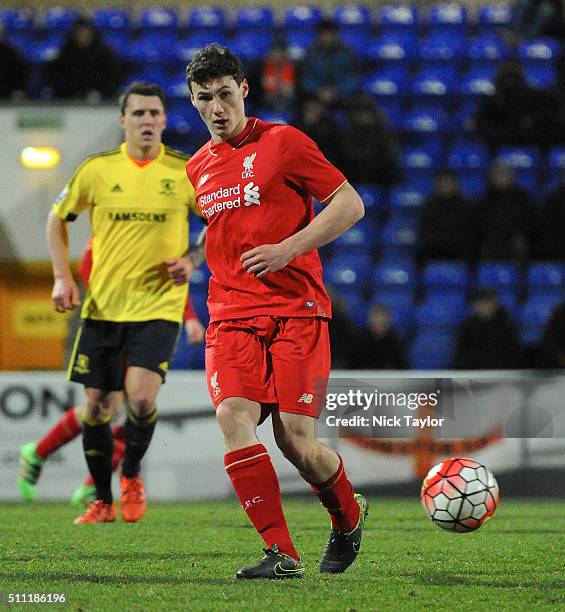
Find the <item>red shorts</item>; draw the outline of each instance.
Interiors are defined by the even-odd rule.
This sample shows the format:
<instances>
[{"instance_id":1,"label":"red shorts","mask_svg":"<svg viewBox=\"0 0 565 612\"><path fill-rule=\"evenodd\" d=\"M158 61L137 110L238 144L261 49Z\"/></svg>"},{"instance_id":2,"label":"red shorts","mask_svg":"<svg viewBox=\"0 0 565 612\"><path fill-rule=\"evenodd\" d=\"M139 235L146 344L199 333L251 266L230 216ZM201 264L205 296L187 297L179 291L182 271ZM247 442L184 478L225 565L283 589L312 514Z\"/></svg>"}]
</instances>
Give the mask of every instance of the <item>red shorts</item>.
<instances>
[{"instance_id":1,"label":"red shorts","mask_svg":"<svg viewBox=\"0 0 565 612\"><path fill-rule=\"evenodd\" d=\"M214 322L209 325L206 334L206 374L210 396L216 408L222 400L231 397L242 397L263 404L276 404L279 411L318 417L323 404L331 363L328 327L328 320L319 318L277 317L261 315L250 318Z\"/></svg>"}]
</instances>

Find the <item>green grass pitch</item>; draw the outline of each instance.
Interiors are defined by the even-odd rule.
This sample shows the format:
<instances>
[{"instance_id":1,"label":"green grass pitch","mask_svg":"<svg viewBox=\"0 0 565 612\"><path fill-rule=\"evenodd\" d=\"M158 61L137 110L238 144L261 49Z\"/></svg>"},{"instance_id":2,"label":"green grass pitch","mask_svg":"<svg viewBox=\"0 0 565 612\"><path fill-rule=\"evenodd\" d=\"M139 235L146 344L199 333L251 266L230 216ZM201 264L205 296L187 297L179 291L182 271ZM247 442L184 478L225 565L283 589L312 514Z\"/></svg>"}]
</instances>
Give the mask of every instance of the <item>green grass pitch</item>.
<instances>
[{"instance_id":1,"label":"green grass pitch","mask_svg":"<svg viewBox=\"0 0 565 612\"><path fill-rule=\"evenodd\" d=\"M361 553L356 563L343 575L319 575L316 566L328 534L328 517L315 500L289 500L285 505L291 533L307 567L307 577L302 580L237 582L233 574L239 567L259 559L263 545L236 502L192 503L152 503L142 523L75 526L71 522L77 512L65 504L38 503L31 505L0 503L0 590L4 605L7 593L66 593L67 605L17 605L8 609L126 610L286 610L345 610L488 610L565 609L565 578L563 562L565 547L565 502L503 500L493 519L474 534L453 534L440 530L426 518L417 500L370 500L371 507Z\"/></svg>"}]
</instances>

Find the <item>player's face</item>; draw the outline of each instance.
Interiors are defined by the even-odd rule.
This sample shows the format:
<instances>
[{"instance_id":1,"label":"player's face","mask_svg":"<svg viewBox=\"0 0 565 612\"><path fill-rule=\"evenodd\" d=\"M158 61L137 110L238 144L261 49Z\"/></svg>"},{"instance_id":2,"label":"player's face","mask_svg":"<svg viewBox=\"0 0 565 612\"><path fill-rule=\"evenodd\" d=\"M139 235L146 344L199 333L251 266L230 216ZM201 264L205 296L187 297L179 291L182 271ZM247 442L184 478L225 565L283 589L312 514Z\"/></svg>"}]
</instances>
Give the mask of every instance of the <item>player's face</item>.
<instances>
[{"instance_id":1,"label":"player's face","mask_svg":"<svg viewBox=\"0 0 565 612\"><path fill-rule=\"evenodd\" d=\"M120 122L125 133L125 139L128 144L134 147L145 148L160 145L162 137L162 133L166 126L166 116L162 101L158 96L145 96L138 94L131 94L128 98L124 113L120 118Z\"/></svg>"},{"instance_id":2,"label":"player's face","mask_svg":"<svg viewBox=\"0 0 565 612\"><path fill-rule=\"evenodd\" d=\"M228 140L236 136L245 128L246 120L244 102L249 90L247 82L245 78L239 86L232 76L226 76L205 84L191 83L192 91L191 100L207 127L213 139L218 142Z\"/></svg>"}]
</instances>

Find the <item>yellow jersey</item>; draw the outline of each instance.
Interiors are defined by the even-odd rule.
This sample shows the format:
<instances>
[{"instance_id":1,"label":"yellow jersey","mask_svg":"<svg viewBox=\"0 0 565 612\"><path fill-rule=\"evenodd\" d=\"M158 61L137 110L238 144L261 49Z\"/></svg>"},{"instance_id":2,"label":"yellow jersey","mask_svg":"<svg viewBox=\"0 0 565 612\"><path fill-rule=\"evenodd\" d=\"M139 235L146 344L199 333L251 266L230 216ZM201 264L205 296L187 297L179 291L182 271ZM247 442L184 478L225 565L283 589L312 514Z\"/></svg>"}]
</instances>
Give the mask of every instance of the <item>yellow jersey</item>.
<instances>
[{"instance_id":1,"label":"yellow jersey","mask_svg":"<svg viewBox=\"0 0 565 612\"><path fill-rule=\"evenodd\" d=\"M93 263L87 292L81 312L82 318L120 322L135 322L160 319L181 323L188 285L175 286L168 275L165 260L184 256L188 249L188 218L190 209L200 216L195 197L195 192L185 173L185 166L189 156L162 145L158 157L141 167L128 155L125 142L119 148L87 158L78 168L53 205L53 210L64 221L73 221L84 210L89 209L92 232L92 255Z\"/></svg>"}]
</instances>

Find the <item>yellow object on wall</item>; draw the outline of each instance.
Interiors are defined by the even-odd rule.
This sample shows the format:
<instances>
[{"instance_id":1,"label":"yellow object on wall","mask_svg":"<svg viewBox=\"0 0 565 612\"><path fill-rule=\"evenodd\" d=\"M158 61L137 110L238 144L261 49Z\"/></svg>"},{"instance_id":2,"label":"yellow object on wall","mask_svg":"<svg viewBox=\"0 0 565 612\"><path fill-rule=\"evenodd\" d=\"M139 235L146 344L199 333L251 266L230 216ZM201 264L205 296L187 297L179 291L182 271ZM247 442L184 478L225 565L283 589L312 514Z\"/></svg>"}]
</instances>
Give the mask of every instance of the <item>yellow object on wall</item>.
<instances>
[{"instance_id":1,"label":"yellow object on wall","mask_svg":"<svg viewBox=\"0 0 565 612\"><path fill-rule=\"evenodd\" d=\"M69 315L58 313L54 310L50 299L21 299L15 298L13 304L12 325L15 336L29 338L54 338L65 339L68 332L68 325Z\"/></svg>"}]
</instances>

